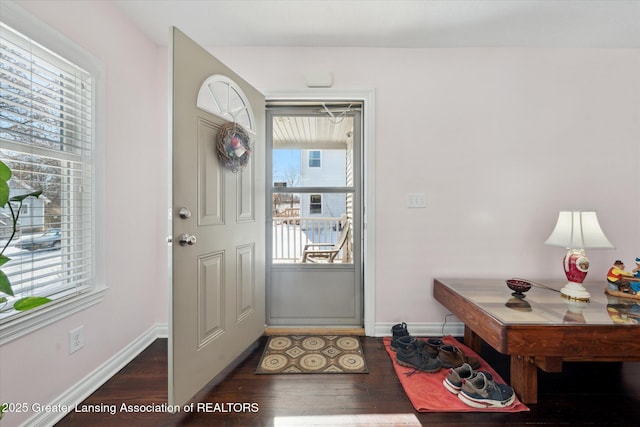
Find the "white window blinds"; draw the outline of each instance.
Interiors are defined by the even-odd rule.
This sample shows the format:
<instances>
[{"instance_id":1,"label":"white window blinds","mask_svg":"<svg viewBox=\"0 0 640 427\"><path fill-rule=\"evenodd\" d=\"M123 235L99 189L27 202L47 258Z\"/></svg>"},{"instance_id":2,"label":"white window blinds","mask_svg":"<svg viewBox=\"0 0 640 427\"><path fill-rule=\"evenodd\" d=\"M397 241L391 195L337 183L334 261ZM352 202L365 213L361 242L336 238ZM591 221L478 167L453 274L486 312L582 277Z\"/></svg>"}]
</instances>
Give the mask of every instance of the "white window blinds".
<instances>
[{"instance_id":1,"label":"white window blinds","mask_svg":"<svg viewBox=\"0 0 640 427\"><path fill-rule=\"evenodd\" d=\"M12 259L1 268L9 278L15 295L3 308L0 303L0 320L15 314L10 303L26 296L46 296L55 300L82 292L90 287L93 277L93 182L92 153L94 137L93 130L93 78L89 73L1 23L0 24L0 158L12 171L13 175L9 183L11 197L42 189L42 194L38 199L27 198L21 210L16 237L3 253ZM4 248L13 228L10 211L0 208L0 243Z\"/></svg>"}]
</instances>

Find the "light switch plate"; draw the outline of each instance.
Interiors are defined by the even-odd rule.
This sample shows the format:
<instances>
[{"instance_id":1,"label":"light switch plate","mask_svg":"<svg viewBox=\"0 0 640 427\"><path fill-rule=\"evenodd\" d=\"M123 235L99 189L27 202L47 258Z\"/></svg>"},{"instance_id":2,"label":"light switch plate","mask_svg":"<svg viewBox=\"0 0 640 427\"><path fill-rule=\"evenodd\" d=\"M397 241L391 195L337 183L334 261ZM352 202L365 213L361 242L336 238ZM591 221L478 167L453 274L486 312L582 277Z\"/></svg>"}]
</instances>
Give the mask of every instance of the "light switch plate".
<instances>
[{"instance_id":1,"label":"light switch plate","mask_svg":"<svg viewBox=\"0 0 640 427\"><path fill-rule=\"evenodd\" d=\"M407 194L407 207L410 208L425 208L426 206L426 197L424 193L409 193L411 194Z\"/></svg>"}]
</instances>

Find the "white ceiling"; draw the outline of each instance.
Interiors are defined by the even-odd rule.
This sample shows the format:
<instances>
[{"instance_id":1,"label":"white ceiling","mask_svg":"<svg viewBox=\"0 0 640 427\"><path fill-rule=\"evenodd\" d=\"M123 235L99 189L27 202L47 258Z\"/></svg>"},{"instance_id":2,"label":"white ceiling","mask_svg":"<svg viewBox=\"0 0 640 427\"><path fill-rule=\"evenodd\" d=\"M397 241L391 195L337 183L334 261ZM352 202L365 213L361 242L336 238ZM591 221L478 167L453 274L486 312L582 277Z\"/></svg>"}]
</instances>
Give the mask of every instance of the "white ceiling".
<instances>
[{"instance_id":1,"label":"white ceiling","mask_svg":"<svg viewBox=\"0 0 640 427\"><path fill-rule=\"evenodd\" d=\"M640 44L640 0L153 0L111 0L158 45L167 45L169 26L176 26L203 46L345 46L368 47L475 47L494 46L639 48Z\"/></svg>"}]
</instances>

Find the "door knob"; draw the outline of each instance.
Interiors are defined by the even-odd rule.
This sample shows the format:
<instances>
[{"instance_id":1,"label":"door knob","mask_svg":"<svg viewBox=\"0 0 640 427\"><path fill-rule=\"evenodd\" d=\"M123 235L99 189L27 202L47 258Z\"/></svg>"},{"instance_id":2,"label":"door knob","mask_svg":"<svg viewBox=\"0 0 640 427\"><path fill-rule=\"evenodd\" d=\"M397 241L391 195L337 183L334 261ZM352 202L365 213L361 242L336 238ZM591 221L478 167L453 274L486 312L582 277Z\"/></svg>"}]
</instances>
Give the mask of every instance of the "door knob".
<instances>
[{"instance_id":1,"label":"door knob","mask_svg":"<svg viewBox=\"0 0 640 427\"><path fill-rule=\"evenodd\" d=\"M181 234L179 237L178 241L181 246L184 246L188 245L190 246L195 244L197 240L196 236L188 234Z\"/></svg>"},{"instance_id":2,"label":"door knob","mask_svg":"<svg viewBox=\"0 0 640 427\"><path fill-rule=\"evenodd\" d=\"M188 209L184 207L181 207L178 212L179 217L182 219L187 219L191 217L191 211Z\"/></svg>"}]
</instances>

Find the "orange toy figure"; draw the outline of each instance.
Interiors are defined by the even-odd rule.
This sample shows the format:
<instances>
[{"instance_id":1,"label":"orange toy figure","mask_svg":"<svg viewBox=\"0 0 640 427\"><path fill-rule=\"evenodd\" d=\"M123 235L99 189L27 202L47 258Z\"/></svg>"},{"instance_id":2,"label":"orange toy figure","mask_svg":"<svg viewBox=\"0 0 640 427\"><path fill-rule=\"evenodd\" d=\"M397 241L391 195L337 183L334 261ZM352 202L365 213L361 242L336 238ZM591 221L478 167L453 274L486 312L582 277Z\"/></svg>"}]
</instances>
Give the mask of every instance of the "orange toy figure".
<instances>
[{"instance_id":1,"label":"orange toy figure","mask_svg":"<svg viewBox=\"0 0 640 427\"><path fill-rule=\"evenodd\" d=\"M607 274L608 289L612 290L619 291L631 294L636 294L636 291L631 288L631 281L635 281L634 274L624 270L625 266L621 260L616 260L613 265L609 270Z\"/></svg>"}]
</instances>

